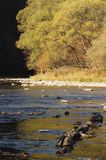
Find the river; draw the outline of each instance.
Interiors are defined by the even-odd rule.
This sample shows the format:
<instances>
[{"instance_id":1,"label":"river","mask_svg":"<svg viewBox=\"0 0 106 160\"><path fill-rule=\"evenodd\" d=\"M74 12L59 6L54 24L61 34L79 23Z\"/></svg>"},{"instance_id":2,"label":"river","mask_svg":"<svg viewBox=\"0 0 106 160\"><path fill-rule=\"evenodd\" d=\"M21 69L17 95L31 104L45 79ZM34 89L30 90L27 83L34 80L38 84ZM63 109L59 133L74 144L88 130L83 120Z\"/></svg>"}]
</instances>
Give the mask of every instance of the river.
<instances>
[{"instance_id":1,"label":"river","mask_svg":"<svg viewBox=\"0 0 106 160\"><path fill-rule=\"evenodd\" d=\"M93 90L86 89L79 87L61 87L63 88L55 87L31 87L25 88L20 86L4 85L0 85L0 148L12 148L12 149L25 151L28 155L28 160L89 160L106 160L106 112L103 111L101 104L106 103L106 88L93 88ZM92 138L86 138L83 140L76 143L72 151L66 154L62 155L56 155L57 148L55 146L57 141L59 137L64 131L68 131L72 129L73 125L76 121L80 121L84 124L88 121L92 113L93 112L100 112L104 117L104 122L103 126L96 130L96 137ZM21 160L21 158L12 156L10 157L4 157L6 158L1 157L0 160ZM62 103L60 99L64 99L68 101L68 103ZM69 111L70 114L66 116L64 111Z\"/></svg>"}]
</instances>

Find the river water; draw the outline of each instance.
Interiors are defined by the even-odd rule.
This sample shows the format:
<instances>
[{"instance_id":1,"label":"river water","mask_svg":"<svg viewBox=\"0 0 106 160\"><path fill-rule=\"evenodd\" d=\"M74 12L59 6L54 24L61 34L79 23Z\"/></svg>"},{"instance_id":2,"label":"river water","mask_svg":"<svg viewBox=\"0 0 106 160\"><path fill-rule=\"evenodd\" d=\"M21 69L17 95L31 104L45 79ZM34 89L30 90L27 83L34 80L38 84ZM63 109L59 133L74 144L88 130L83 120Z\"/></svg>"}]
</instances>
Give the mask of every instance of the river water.
<instances>
[{"instance_id":1,"label":"river water","mask_svg":"<svg viewBox=\"0 0 106 160\"><path fill-rule=\"evenodd\" d=\"M106 103L106 88L93 88L93 91L87 90L83 88L74 87L74 88L69 87L65 88L34 87L26 88L19 86L4 85L0 85L0 144L0 148L11 148L17 150L21 150L27 152L29 156L27 159L30 160L37 160L35 159L42 160L106 160L106 112L103 111L101 104ZM55 146L57 141L59 137L64 131L68 131L72 129L73 125L76 121L81 121L84 125L90 118L92 112L101 112L104 117L104 121L103 126L95 130L96 137L92 138L86 138L79 142L75 144L73 150L66 154L62 155L56 155L57 148ZM69 103L61 103L61 98L69 101ZM70 114L68 116L64 115L65 111L69 111ZM15 160L20 160L22 159L16 156ZM12 157L8 160L14 160L14 158ZM5 160L1 156L0 160ZM9 158L4 158L7 160Z\"/></svg>"}]
</instances>

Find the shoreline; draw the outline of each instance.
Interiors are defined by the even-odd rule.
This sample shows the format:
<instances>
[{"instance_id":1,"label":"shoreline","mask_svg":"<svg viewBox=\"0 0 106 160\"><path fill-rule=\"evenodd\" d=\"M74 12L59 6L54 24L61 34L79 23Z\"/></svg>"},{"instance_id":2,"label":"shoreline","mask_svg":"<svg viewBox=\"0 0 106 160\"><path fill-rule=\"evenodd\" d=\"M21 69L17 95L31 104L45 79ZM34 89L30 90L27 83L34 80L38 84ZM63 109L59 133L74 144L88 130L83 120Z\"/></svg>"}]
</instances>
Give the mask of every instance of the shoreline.
<instances>
[{"instance_id":1,"label":"shoreline","mask_svg":"<svg viewBox=\"0 0 106 160\"><path fill-rule=\"evenodd\" d=\"M13 86L15 85L19 85L25 87L31 87L38 86L53 87L106 87L106 82L83 82L71 81L73 82L69 81L61 81L53 80L55 81L43 80L32 80L29 78L1 78L0 81L0 85L5 84L9 84Z\"/></svg>"}]
</instances>

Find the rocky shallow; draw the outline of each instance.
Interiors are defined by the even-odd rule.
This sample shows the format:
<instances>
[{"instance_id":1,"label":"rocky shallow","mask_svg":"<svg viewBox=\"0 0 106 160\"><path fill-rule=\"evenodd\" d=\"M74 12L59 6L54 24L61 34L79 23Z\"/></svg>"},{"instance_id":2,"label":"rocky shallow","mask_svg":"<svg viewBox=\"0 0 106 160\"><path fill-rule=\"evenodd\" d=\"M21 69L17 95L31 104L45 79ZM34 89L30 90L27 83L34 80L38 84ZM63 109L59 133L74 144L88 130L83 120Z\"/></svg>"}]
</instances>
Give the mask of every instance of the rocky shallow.
<instances>
[{"instance_id":1,"label":"rocky shallow","mask_svg":"<svg viewBox=\"0 0 106 160\"><path fill-rule=\"evenodd\" d=\"M16 85L20 85L24 87L28 87L31 86L29 87L40 86L49 86L53 87L51 86L62 87L66 86L73 87L77 87L75 86L80 87L106 87L106 82L76 82L64 81L60 81L54 80L56 81L51 81L47 80L49 81L43 80L32 80L28 78L2 78L4 79L0 79L0 84L11 84L12 86Z\"/></svg>"}]
</instances>

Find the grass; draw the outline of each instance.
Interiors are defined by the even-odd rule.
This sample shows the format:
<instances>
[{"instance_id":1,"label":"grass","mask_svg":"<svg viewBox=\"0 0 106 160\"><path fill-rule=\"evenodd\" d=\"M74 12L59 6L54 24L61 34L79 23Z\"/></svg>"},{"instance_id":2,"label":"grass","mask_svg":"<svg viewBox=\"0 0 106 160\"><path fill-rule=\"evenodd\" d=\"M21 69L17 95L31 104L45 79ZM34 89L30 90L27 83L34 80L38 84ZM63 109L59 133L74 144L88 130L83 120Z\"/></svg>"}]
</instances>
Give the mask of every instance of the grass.
<instances>
[{"instance_id":1,"label":"grass","mask_svg":"<svg viewBox=\"0 0 106 160\"><path fill-rule=\"evenodd\" d=\"M53 80L64 81L71 81L86 82L106 82L106 72L102 71L90 70L85 69L87 70L82 69L66 68L61 68L57 70L52 70L51 72L51 70L44 73L39 73L31 77L31 79L36 80L48 80L55 81Z\"/></svg>"}]
</instances>

